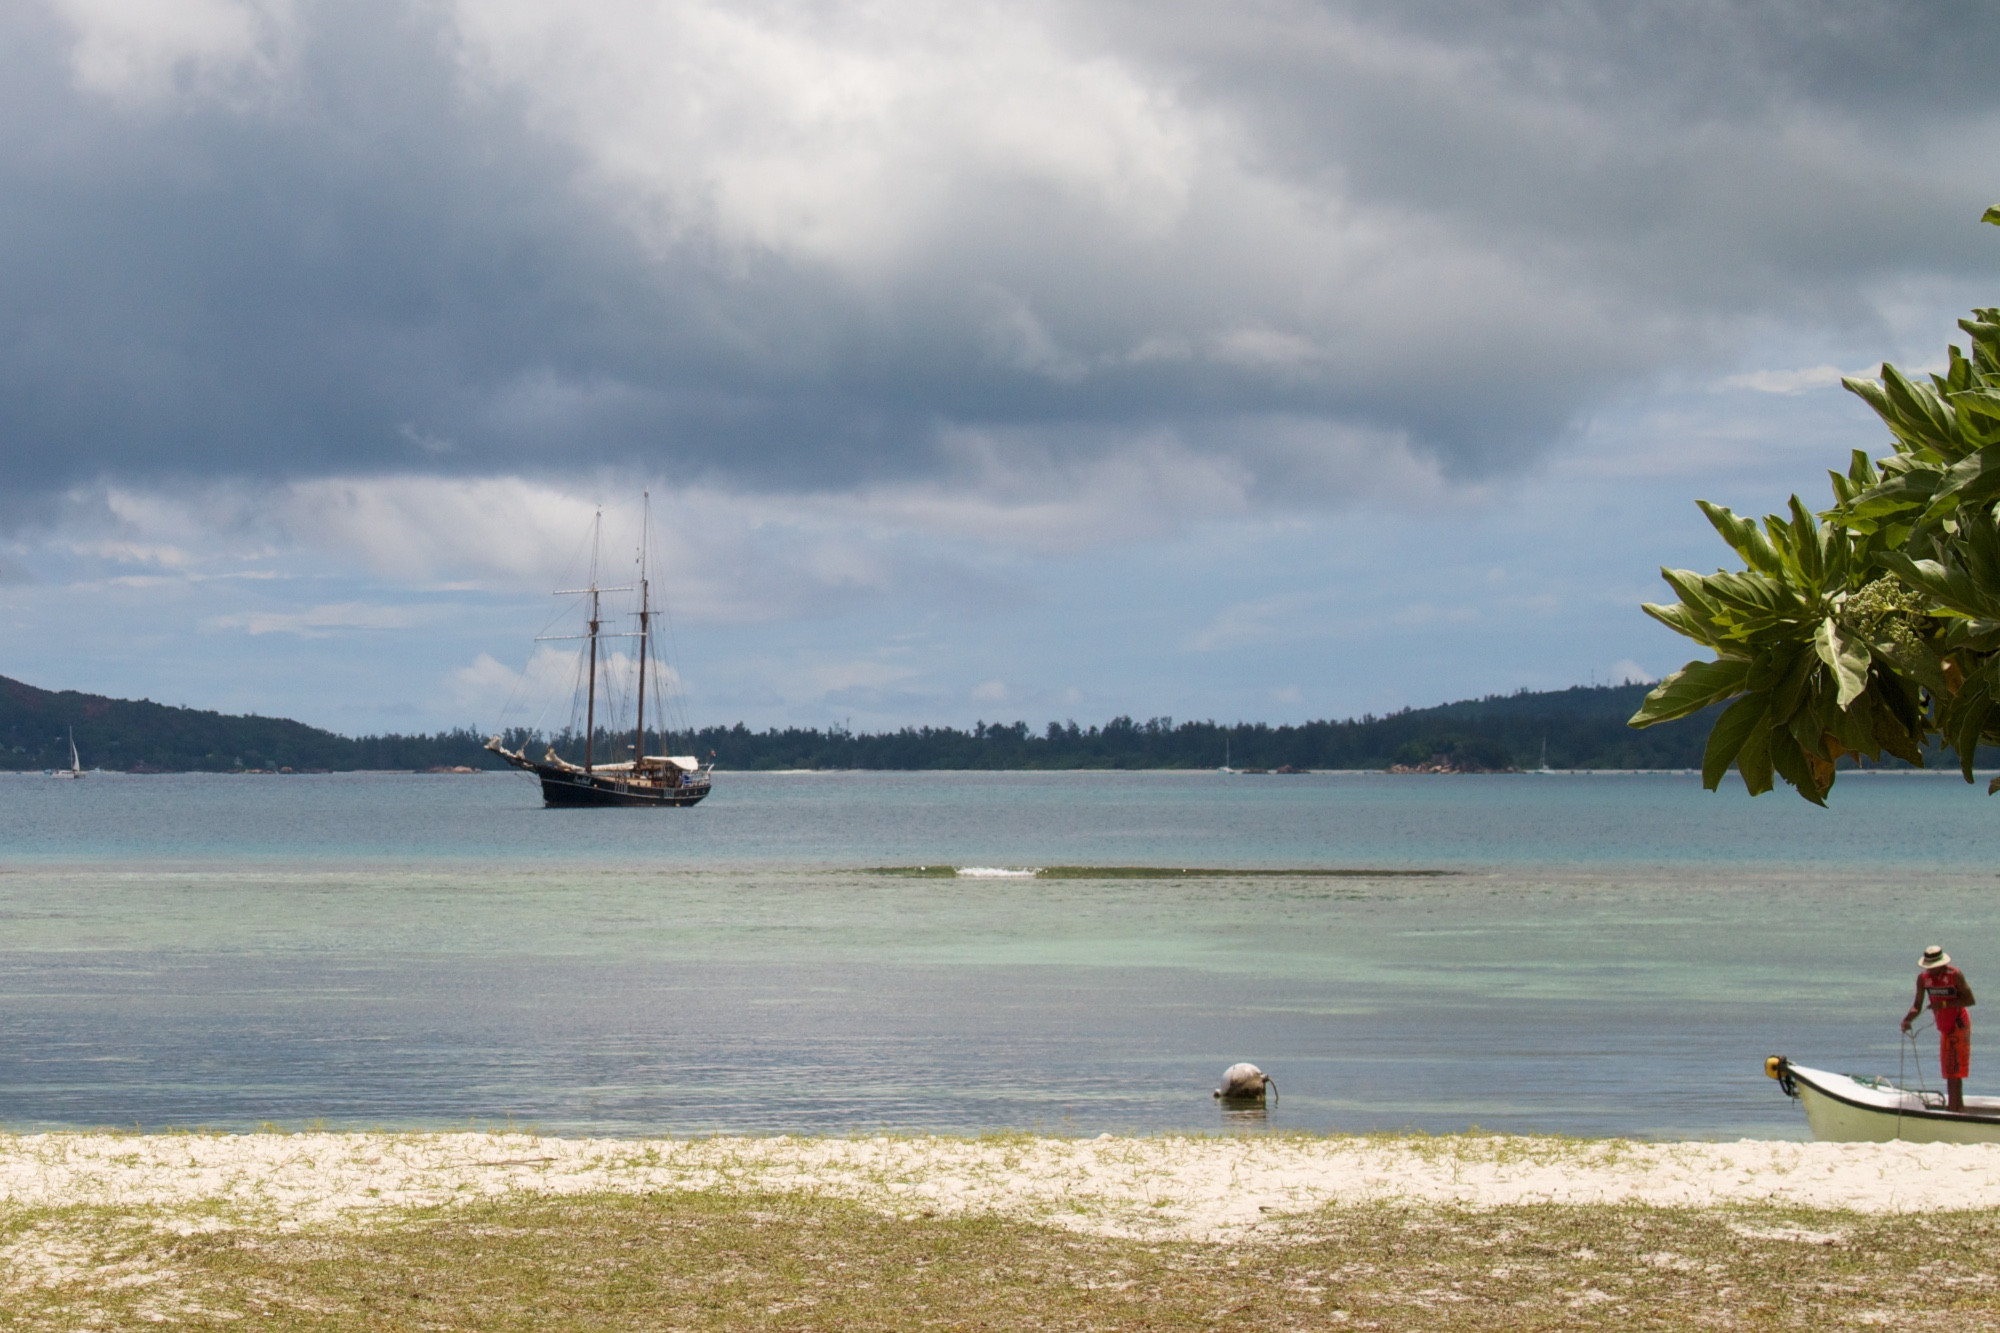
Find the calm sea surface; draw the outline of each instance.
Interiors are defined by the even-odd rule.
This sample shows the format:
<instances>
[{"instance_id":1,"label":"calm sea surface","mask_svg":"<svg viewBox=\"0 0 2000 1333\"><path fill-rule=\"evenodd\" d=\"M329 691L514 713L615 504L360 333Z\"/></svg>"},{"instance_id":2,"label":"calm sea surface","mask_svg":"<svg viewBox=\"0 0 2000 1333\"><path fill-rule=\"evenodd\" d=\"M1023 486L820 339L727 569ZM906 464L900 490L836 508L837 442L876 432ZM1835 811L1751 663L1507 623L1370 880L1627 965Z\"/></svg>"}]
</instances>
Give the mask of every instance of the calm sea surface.
<instances>
[{"instance_id":1,"label":"calm sea surface","mask_svg":"<svg viewBox=\"0 0 2000 1333\"><path fill-rule=\"evenodd\" d=\"M1704 794L1689 776L1266 777L1154 774L722 774L708 803L687 811L546 811L527 776L0 776L0 1126L429 1126L522 1123L553 1131L606 1133L1034 1129L1051 1132L1464 1127L1657 1136L1804 1136L1802 1117L1760 1072L1764 1055L1894 1076L1917 952L1942 940L1978 986L2000 994L2000 802L1945 776L1843 777L1829 813L1787 795ZM1069 864L1446 870L1440 877L1047 880L884 877L869 868L915 864L1002 867ZM1225 1116L1208 1097L1223 1066L1244 1058L1276 1074L1282 1096L1264 1121ZM2000 1022L1974 1044L1974 1089L2000 1088Z\"/></svg>"}]
</instances>

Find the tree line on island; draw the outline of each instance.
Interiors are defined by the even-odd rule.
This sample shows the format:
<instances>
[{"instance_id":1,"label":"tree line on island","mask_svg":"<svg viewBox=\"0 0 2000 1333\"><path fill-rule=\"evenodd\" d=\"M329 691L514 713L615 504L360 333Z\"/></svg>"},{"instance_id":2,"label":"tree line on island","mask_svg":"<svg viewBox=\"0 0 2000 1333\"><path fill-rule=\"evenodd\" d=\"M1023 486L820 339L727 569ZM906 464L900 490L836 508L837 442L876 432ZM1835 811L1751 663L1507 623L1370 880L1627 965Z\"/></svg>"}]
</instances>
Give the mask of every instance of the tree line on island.
<instances>
[{"instance_id":1,"label":"tree line on island","mask_svg":"<svg viewBox=\"0 0 2000 1333\"><path fill-rule=\"evenodd\" d=\"M675 752L716 756L720 768L737 770L832 769L1204 769L1230 762L1241 769L1411 769L1478 773L1547 766L1557 769L1686 769L1700 765L1705 728L1700 717L1639 732L1624 725L1648 689L1642 683L1503 695L1350 720L1280 725L1118 717L1100 725L1050 722L1037 730L1024 721L858 733L843 728L711 726L669 737ZM483 746L487 735L468 727L428 734L348 737L287 719L234 715L64 691L49 691L0 676L0 770L30 771L67 766L70 729L87 766L129 772L204 772L490 769L503 767ZM516 730L503 736L509 748L554 746L580 757L581 737ZM630 734L599 733L597 754L623 754Z\"/></svg>"}]
</instances>

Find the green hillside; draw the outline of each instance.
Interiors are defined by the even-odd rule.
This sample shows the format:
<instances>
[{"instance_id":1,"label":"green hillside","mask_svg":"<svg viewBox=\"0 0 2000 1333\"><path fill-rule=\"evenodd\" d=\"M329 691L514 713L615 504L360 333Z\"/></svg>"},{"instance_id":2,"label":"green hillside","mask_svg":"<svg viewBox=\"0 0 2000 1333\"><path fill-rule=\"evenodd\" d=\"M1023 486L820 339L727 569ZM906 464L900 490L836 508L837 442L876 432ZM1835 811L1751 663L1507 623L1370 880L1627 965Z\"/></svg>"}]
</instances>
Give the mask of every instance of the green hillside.
<instances>
[{"instance_id":1,"label":"green hillside","mask_svg":"<svg viewBox=\"0 0 2000 1333\"><path fill-rule=\"evenodd\" d=\"M72 727L84 766L135 772L195 771L412 769L454 765L501 766L481 748L483 738L467 730L430 736L345 737L287 719L241 716L65 691L49 691L0 676L0 770L30 770L69 766L68 733Z\"/></svg>"},{"instance_id":2,"label":"green hillside","mask_svg":"<svg viewBox=\"0 0 2000 1333\"><path fill-rule=\"evenodd\" d=\"M673 750L715 756L725 769L1116 769L1216 767L1227 753L1237 768L1378 769L1397 764L1491 770L1547 764L1558 769L1698 768L1709 719L1702 716L1636 733L1624 725L1648 687L1622 685L1497 696L1350 720L1281 725L1116 718L1102 725L1049 724L1037 732L1022 721L853 735L840 729L711 727L673 737ZM474 729L410 736L347 737L285 719L233 715L64 691L49 691L0 676L0 769L34 770L67 765L67 729L73 728L85 766L136 772L190 771L420 769L443 766L500 767ZM510 732L508 742L538 748L548 739ZM560 750L580 750L579 737L552 737ZM624 740L604 735L601 754Z\"/></svg>"}]
</instances>

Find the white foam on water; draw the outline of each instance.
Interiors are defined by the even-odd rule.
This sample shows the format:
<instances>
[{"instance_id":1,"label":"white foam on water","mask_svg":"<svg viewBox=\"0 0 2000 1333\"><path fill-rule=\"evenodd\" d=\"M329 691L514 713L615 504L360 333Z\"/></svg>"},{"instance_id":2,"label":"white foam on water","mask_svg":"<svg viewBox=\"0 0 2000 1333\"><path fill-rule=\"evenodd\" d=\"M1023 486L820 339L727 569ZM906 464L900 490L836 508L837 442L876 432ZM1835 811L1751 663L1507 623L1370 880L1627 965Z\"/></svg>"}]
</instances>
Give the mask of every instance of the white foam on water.
<instances>
[{"instance_id":1,"label":"white foam on water","mask_svg":"<svg viewBox=\"0 0 2000 1333\"><path fill-rule=\"evenodd\" d=\"M970 878L1001 878L1008 879L1037 877L1039 870L1032 868L979 867L960 867L955 870L956 876Z\"/></svg>"}]
</instances>

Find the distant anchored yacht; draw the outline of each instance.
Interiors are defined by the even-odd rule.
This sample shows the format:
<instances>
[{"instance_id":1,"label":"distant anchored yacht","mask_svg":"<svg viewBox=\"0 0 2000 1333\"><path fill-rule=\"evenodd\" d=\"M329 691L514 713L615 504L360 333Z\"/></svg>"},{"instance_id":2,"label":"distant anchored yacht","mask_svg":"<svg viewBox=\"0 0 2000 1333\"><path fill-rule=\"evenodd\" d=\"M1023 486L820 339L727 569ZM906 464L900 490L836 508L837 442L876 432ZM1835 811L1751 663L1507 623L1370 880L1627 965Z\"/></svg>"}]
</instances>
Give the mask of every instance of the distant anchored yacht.
<instances>
[{"instance_id":1,"label":"distant anchored yacht","mask_svg":"<svg viewBox=\"0 0 2000 1333\"><path fill-rule=\"evenodd\" d=\"M586 617L580 634L542 636L544 640L581 640L579 687L583 709L581 764L558 755L551 745L540 760L528 758L523 750L508 750L496 735L485 746L515 767L537 774L547 806L692 806L710 793L713 765L690 755L647 754L646 713L650 677L656 708L665 716L663 676L657 656L656 611L652 604L648 564L650 516L648 500L640 545L636 586L603 587L597 578L597 544L602 516L593 529L590 579L586 587L559 591L556 595L577 597ZM596 752L598 696L601 678L609 697L622 697L624 689L635 684L636 709L629 758L601 763ZM606 679L609 663L600 652L600 640L637 638L636 681ZM636 630L607 632L603 628L605 594L637 594Z\"/></svg>"}]
</instances>

